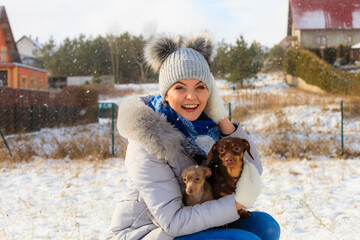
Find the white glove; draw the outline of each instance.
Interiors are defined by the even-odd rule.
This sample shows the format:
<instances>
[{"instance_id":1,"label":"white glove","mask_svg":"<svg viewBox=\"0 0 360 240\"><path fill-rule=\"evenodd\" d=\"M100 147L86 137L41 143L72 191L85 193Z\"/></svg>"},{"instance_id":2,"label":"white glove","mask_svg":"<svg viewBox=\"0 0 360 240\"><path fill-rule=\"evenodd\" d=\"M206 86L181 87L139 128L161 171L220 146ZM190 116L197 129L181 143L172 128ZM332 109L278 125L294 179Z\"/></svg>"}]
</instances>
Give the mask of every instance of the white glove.
<instances>
[{"instance_id":1,"label":"white glove","mask_svg":"<svg viewBox=\"0 0 360 240\"><path fill-rule=\"evenodd\" d=\"M212 91L207 102L207 104L204 110L205 114L210 118L216 123L218 123L226 117L228 116L228 113L220 96L219 93L214 77L211 74L212 87Z\"/></svg>"},{"instance_id":2,"label":"white glove","mask_svg":"<svg viewBox=\"0 0 360 240\"><path fill-rule=\"evenodd\" d=\"M241 177L240 178L237 183L236 188L234 195L235 200L246 208L248 208L252 207L260 192L261 185L261 181L259 173L255 166L251 163L249 163L245 158L244 161L244 166Z\"/></svg>"}]
</instances>

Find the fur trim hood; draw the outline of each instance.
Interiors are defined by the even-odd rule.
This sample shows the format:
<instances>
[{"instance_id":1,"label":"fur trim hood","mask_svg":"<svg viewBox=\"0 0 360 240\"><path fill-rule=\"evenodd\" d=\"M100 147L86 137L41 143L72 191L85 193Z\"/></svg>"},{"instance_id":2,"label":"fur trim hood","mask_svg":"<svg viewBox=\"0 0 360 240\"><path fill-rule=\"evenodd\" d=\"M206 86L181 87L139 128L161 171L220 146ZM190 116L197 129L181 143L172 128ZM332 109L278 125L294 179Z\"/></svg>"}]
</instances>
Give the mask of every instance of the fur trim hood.
<instances>
[{"instance_id":1,"label":"fur trim hood","mask_svg":"<svg viewBox=\"0 0 360 240\"><path fill-rule=\"evenodd\" d=\"M175 155L181 151L183 151L181 144L184 139L184 135L166 120L165 116L160 116L149 107L147 105L151 97L152 96L143 97L131 96L124 100L123 103L119 106L117 126L120 135L128 139L136 141L140 143L149 154L154 154L159 158L170 159Z\"/></svg>"}]
</instances>

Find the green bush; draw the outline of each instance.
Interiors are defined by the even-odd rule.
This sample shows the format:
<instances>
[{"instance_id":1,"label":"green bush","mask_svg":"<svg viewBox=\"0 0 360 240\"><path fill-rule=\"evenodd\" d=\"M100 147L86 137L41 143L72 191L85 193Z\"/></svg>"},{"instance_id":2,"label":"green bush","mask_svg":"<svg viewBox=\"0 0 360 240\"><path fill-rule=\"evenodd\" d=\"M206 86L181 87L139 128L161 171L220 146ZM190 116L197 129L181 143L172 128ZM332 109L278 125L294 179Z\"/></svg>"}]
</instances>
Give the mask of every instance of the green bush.
<instances>
[{"instance_id":1,"label":"green bush","mask_svg":"<svg viewBox=\"0 0 360 240\"><path fill-rule=\"evenodd\" d=\"M333 65L336 60L337 56L337 49L333 47L328 47L324 49L323 50L323 57L322 54L321 49L317 48L309 48L308 50L314 53L320 58L322 58L327 62L332 65Z\"/></svg>"},{"instance_id":2,"label":"green bush","mask_svg":"<svg viewBox=\"0 0 360 240\"><path fill-rule=\"evenodd\" d=\"M298 47L294 47L287 50L285 57L284 69L286 73L295 76L302 78L306 82L312 85L317 86L329 93L339 94L360 95L360 81L353 76L355 75L345 74L338 70L333 69L330 64L320 58L314 53L308 50L299 49Z\"/></svg>"},{"instance_id":3,"label":"green bush","mask_svg":"<svg viewBox=\"0 0 360 240\"><path fill-rule=\"evenodd\" d=\"M346 65L350 63L351 61L350 54L351 48L347 46L342 46L344 45L340 44L337 49L336 55L336 59L339 59L341 65Z\"/></svg>"},{"instance_id":4,"label":"green bush","mask_svg":"<svg viewBox=\"0 0 360 240\"><path fill-rule=\"evenodd\" d=\"M281 47L278 45L276 45L272 48L271 48L269 52L265 54L265 59L262 67L262 71L267 72L274 71L278 71L283 70L283 61L285 53L285 50Z\"/></svg>"},{"instance_id":5,"label":"green bush","mask_svg":"<svg viewBox=\"0 0 360 240\"><path fill-rule=\"evenodd\" d=\"M337 49L333 47L328 47L330 48L325 48L324 51L324 60L328 62L329 64L333 65L336 60L336 55Z\"/></svg>"}]
</instances>

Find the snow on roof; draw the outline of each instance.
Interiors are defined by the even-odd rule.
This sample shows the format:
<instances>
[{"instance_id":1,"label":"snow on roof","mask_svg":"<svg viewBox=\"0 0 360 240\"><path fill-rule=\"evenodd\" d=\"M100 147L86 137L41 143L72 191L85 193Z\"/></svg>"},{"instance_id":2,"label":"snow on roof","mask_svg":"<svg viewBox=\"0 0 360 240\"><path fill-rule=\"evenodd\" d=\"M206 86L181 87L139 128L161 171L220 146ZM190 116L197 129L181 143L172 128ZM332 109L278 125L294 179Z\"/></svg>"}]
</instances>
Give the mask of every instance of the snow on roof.
<instances>
[{"instance_id":1,"label":"snow on roof","mask_svg":"<svg viewBox=\"0 0 360 240\"><path fill-rule=\"evenodd\" d=\"M17 42L17 43L24 39L26 39L32 43L34 45L40 49L44 48L43 47L43 45L30 37L29 37L25 35L24 36L20 38Z\"/></svg>"},{"instance_id":2,"label":"snow on roof","mask_svg":"<svg viewBox=\"0 0 360 240\"><path fill-rule=\"evenodd\" d=\"M355 49L360 49L360 43L354 45L350 48Z\"/></svg>"},{"instance_id":3,"label":"snow on roof","mask_svg":"<svg viewBox=\"0 0 360 240\"><path fill-rule=\"evenodd\" d=\"M292 16L293 21L295 29L360 29L360 2L356 0L290 0Z\"/></svg>"}]
</instances>

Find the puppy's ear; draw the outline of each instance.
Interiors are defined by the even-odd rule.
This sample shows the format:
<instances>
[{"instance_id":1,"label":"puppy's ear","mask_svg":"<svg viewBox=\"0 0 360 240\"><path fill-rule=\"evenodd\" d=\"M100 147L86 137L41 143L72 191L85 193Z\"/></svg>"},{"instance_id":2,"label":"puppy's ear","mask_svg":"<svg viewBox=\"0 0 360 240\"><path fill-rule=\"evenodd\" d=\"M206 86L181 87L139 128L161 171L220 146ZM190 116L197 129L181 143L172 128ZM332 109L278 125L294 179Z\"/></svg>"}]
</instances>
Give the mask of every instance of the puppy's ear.
<instances>
[{"instance_id":1,"label":"puppy's ear","mask_svg":"<svg viewBox=\"0 0 360 240\"><path fill-rule=\"evenodd\" d=\"M216 157L217 151L217 142L215 142L212 147L208 154L207 161L206 159L206 164L209 164L213 158L214 154Z\"/></svg>"},{"instance_id":2,"label":"puppy's ear","mask_svg":"<svg viewBox=\"0 0 360 240\"><path fill-rule=\"evenodd\" d=\"M180 176L181 176L182 179L185 175L186 170L184 169L183 169Z\"/></svg>"},{"instance_id":3,"label":"puppy's ear","mask_svg":"<svg viewBox=\"0 0 360 240\"><path fill-rule=\"evenodd\" d=\"M207 167L203 167L203 168L205 175L207 178L211 176L212 174L212 170L211 169Z\"/></svg>"},{"instance_id":4,"label":"puppy's ear","mask_svg":"<svg viewBox=\"0 0 360 240\"><path fill-rule=\"evenodd\" d=\"M251 158L255 161L250 151L250 146L249 142L245 139L242 139L243 143L245 147L245 149Z\"/></svg>"}]
</instances>

